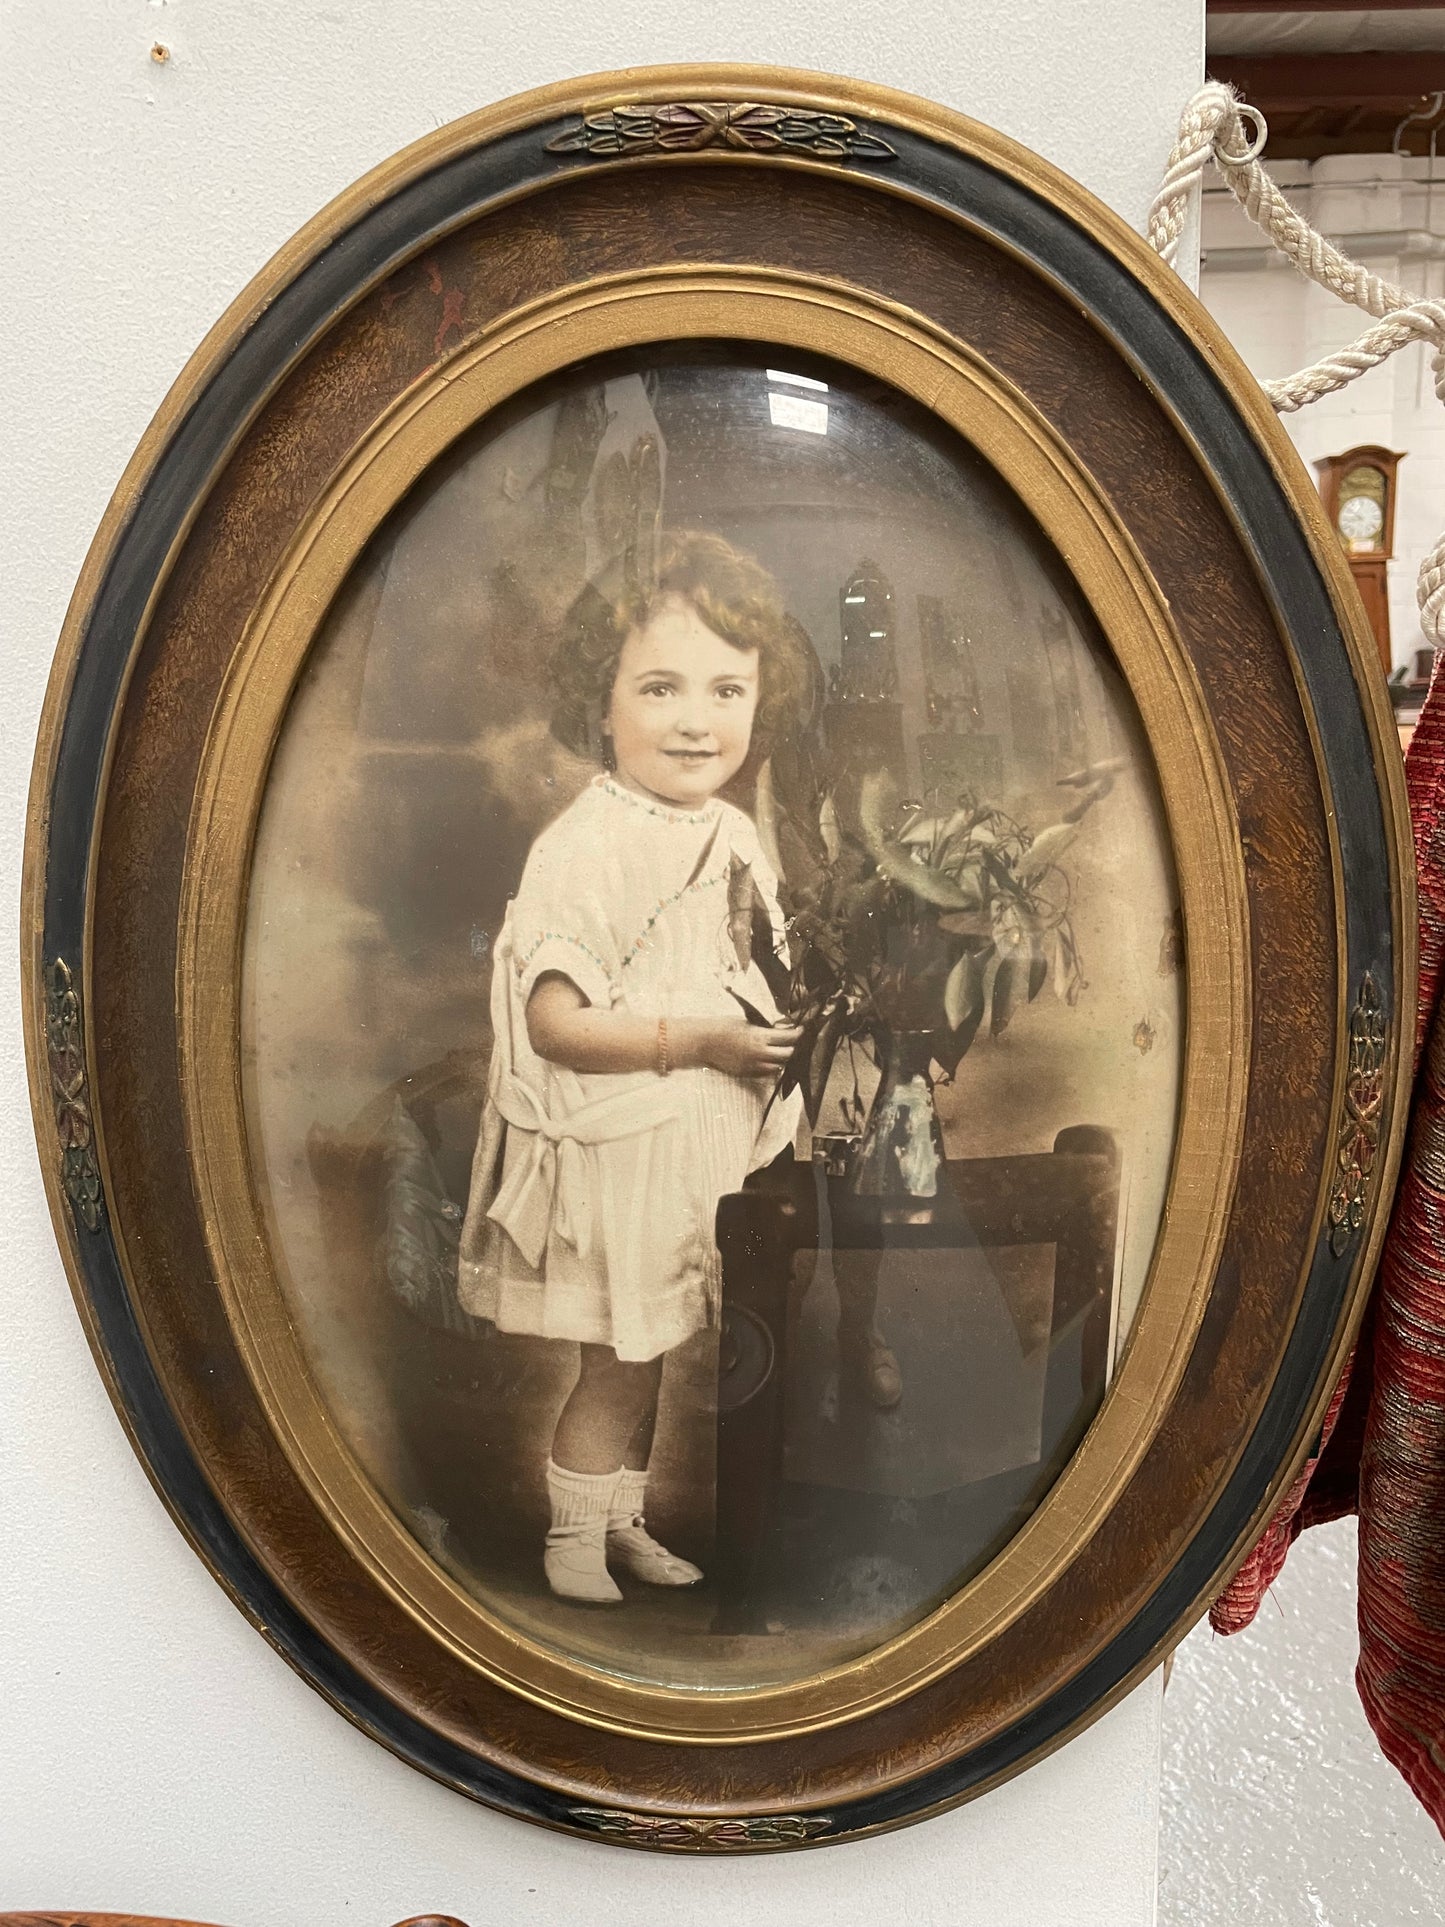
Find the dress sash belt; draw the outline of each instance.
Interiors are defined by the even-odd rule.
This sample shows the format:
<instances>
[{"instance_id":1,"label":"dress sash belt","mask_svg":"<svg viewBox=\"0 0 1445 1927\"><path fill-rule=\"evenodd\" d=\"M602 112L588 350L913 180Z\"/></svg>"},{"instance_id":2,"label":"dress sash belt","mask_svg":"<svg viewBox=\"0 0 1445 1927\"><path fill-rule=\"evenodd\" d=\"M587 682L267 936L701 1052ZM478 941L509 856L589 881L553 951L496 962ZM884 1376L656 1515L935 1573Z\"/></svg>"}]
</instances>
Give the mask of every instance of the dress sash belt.
<instances>
[{"instance_id":1,"label":"dress sash belt","mask_svg":"<svg viewBox=\"0 0 1445 1927\"><path fill-rule=\"evenodd\" d=\"M494 1085L493 1102L506 1123L532 1140L525 1156L510 1163L486 1216L505 1230L531 1267L540 1270L550 1230L585 1256L594 1249L596 1232L587 1148L653 1132L678 1120L681 1096L662 1079L603 1096L557 1119L549 1115L537 1094L506 1068Z\"/></svg>"}]
</instances>

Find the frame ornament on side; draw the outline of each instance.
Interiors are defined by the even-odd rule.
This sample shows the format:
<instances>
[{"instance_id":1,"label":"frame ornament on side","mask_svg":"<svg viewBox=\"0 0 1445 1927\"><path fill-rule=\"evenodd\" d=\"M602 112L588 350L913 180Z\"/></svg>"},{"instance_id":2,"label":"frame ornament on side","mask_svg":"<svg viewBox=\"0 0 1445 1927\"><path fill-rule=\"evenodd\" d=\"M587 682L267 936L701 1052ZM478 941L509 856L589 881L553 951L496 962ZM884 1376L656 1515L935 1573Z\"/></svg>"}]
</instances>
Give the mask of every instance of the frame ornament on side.
<instances>
[{"instance_id":1,"label":"frame ornament on side","mask_svg":"<svg viewBox=\"0 0 1445 1927\"><path fill-rule=\"evenodd\" d=\"M1373 975L1366 971L1351 1013L1344 1113L1341 1119L1337 1153L1338 1175L1330 1198L1330 1248L1336 1258L1342 1257L1365 1224L1371 1205L1372 1178L1379 1148L1380 1115L1384 1101L1389 1045L1384 1007Z\"/></svg>"},{"instance_id":2,"label":"frame ornament on side","mask_svg":"<svg viewBox=\"0 0 1445 1927\"><path fill-rule=\"evenodd\" d=\"M93 1143L88 1092L88 1077L80 997L65 959L56 957L46 975L45 1030L54 1109L54 1125L60 1156L61 1183L77 1219L89 1233L99 1230L103 1209L103 1191Z\"/></svg>"}]
</instances>

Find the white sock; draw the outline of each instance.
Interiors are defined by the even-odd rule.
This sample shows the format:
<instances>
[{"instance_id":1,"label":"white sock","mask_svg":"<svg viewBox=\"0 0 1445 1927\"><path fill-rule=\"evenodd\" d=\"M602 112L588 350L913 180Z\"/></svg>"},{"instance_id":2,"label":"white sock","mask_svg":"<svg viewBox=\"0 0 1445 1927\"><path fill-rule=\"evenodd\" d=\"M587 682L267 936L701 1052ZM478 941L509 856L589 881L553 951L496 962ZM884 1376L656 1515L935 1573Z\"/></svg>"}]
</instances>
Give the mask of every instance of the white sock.
<instances>
[{"instance_id":1,"label":"white sock","mask_svg":"<svg viewBox=\"0 0 1445 1927\"><path fill-rule=\"evenodd\" d=\"M546 1473L553 1531L575 1532L611 1519L614 1491L619 1477L619 1473L588 1474L561 1467L549 1458Z\"/></svg>"},{"instance_id":2,"label":"white sock","mask_svg":"<svg viewBox=\"0 0 1445 1927\"><path fill-rule=\"evenodd\" d=\"M647 1471L624 1467L615 1475L616 1485L611 1496L608 1529L615 1531L641 1523L644 1507L645 1490L648 1476Z\"/></svg>"},{"instance_id":3,"label":"white sock","mask_svg":"<svg viewBox=\"0 0 1445 1927\"><path fill-rule=\"evenodd\" d=\"M671 1552L652 1537L644 1521L644 1502L647 1472L625 1467L617 1476L608 1522L606 1545L610 1560L636 1579L655 1586L673 1587L694 1585L704 1577L699 1567Z\"/></svg>"}]
</instances>

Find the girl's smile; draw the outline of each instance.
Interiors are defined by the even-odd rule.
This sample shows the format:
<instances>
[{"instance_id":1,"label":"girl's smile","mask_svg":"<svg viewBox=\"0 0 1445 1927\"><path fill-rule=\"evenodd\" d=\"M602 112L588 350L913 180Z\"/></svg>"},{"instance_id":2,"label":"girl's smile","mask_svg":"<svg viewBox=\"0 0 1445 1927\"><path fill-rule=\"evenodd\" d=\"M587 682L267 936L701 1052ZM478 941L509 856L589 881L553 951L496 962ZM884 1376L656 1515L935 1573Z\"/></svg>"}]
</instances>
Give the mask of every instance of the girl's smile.
<instances>
[{"instance_id":1,"label":"girl's smile","mask_svg":"<svg viewBox=\"0 0 1445 1927\"><path fill-rule=\"evenodd\" d=\"M723 788L747 758L759 691L758 651L739 649L712 631L691 604L675 598L664 603L645 624L629 633L620 653L604 727L611 741L618 781L635 792L665 803L694 808Z\"/></svg>"}]
</instances>

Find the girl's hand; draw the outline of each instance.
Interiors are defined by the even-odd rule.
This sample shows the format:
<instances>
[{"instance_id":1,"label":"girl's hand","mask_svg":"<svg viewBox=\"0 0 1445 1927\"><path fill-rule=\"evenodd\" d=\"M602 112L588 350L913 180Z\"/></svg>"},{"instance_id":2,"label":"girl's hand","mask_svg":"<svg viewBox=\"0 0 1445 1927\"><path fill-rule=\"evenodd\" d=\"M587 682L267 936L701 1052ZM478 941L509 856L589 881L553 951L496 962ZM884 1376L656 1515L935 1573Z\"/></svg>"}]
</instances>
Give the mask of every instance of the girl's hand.
<instances>
[{"instance_id":1,"label":"girl's hand","mask_svg":"<svg viewBox=\"0 0 1445 1927\"><path fill-rule=\"evenodd\" d=\"M785 1068L802 1032L800 1027L780 1024L764 1028L750 1023L740 1017L736 1022L721 1022L706 1027L699 1052L703 1064L726 1074L744 1078L776 1075Z\"/></svg>"},{"instance_id":2,"label":"girl's hand","mask_svg":"<svg viewBox=\"0 0 1445 1927\"><path fill-rule=\"evenodd\" d=\"M580 989L561 973L546 972L531 992L525 1012L529 1041L539 1056L579 1073L618 1073L659 1069L659 1026L656 1018L590 1007ZM736 1021L678 1019L667 1024L667 1056L673 1068L711 1067L741 1078L772 1076L783 1070L802 1032L796 1025L762 1026L745 1021L740 1011Z\"/></svg>"}]
</instances>

